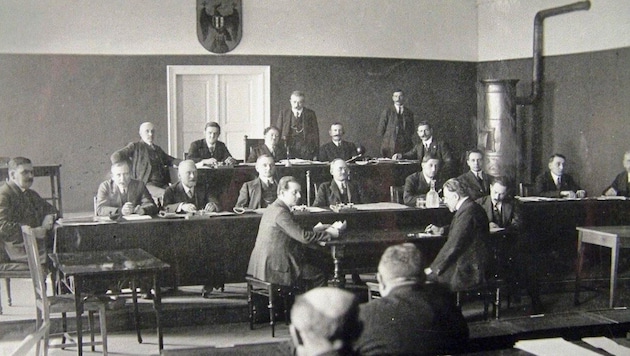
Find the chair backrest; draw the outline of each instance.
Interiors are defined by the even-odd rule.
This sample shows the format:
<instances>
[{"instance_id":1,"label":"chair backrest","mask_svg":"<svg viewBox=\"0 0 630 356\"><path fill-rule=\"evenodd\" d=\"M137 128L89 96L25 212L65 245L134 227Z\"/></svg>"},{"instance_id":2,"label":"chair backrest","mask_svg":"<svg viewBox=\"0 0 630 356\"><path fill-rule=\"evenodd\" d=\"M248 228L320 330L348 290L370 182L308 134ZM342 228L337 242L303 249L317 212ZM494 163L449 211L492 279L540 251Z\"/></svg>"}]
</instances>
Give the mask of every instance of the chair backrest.
<instances>
[{"instance_id":1,"label":"chair backrest","mask_svg":"<svg viewBox=\"0 0 630 356\"><path fill-rule=\"evenodd\" d=\"M390 186L390 202L402 204L404 202L403 197L403 187L399 186Z\"/></svg>"},{"instance_id":2,"label":"chair backrest","mask_svg":"<svg viewBox=\"0 0 630 356\"><path fill-rule=\"evenodd\" d=\"M519 196L524 197L530 196L532 194L533 186L532 184L529 184L521 182L520 184L519 182Z\"/></svg>"},{"instance_id":3,"label":"chair backrest","mask_svg":"<svg viewBox=\"0 0 630 356\"><path fill-rule=\"evenodd\" d=\"M28 226L22 226L22 233L26 250L30 272L33 283L36 302L37 307L41 310L43 315L49 315L47 295L46 293L45 276L44 269L39 255L38 244L34 230Z\"/></svg>"},{"instance_id":4,"label":"chair backrest","mask_svg":"<svg viewBox=\"0 0 630 356\"><path fill-rule=\"evenodd\" d=\"M248 157L250 156L252 148L259 145L264 143L264 138L248 138L248 135L244 135L245 149L245 154L244 161L247 161Z\"/></svg>"}]
</instances>

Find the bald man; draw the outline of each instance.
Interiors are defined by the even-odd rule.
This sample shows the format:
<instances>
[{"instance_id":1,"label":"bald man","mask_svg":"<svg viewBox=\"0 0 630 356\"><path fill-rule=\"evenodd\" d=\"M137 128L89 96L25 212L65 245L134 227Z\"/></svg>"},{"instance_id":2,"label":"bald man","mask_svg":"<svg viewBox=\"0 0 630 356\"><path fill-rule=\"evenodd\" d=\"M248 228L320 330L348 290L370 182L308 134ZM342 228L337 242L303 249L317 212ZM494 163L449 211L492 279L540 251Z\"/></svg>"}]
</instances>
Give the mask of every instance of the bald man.
<instances>
[{"instance_id":1,"label":"bald man","mask_svg":"<svg viewBox=\"0 0 630 356\"><path fill-rule=\"evenodd\" d=\"M179 181L165 190L163 201L163 208L166 212L181 213L188 213L203 210L207 212L217 212L221 210L218 200L206 186L202 184L197 184L198 176L196 165L193 160L185 160L180 163L178 167L178 173Z\"/></svg>"},{"instance_id":2,"label":"bald man","mask_svg":"<svg viewBox=\"0 0 630 356\"><path fill-rule=\"evenodd\" d=\"M319 287L297 297L291 311L291 317L290 334L298 356L323 355L342 355L351 354L351 344L362 330L357 318L357 301L352 293L338 288L326 287Z\"/></svg>"},{"instance_id":3,"label":"bald man","mask_svg":"<svg viewBox=\"0 0 630 356\"><path fill-rule=\"evenodd\" d=\"M266 153L257 158L255 169L258 173L258 178L244 183L241 188L239 194L235 207L254 209L265 208L275 201L277 197L277 182L275 178L275 165L274 158Z\"/></svg>"},{"instance_id":4,"label":"bald man","mask_svg":"<svg viewBox=\"0 0 630 356\"><path fill-rule=\"evenodd\" d=\"M330 173L333 177L332 181L323 183L319 187L313 205L320 207L327 207L331 205L335 205L341 203L358 203L356 204L366 203L364 195L357 183L349 180L350 170L346 162L342 159L333 159L330 165Z\"/></svg>"},{"instance_id":5,"label":"bald man","mask_svg":"<svg viewBox=\"0 0 630 356\"><path fill-rule=\"evenodd\" d=\"M114 152L110 157L111 163L125 160L131 162L131 178L142 181L146 186L153 198L156 199L164 194L164 191L170 182L170 174L168 168L177 164L181 161L165 153L158 145L154 144L156 135L154 125L150 122L145 122L140 125L139 132L141 139L140 141L130 143L125 147Z\"/></svg>"}]
</instances>

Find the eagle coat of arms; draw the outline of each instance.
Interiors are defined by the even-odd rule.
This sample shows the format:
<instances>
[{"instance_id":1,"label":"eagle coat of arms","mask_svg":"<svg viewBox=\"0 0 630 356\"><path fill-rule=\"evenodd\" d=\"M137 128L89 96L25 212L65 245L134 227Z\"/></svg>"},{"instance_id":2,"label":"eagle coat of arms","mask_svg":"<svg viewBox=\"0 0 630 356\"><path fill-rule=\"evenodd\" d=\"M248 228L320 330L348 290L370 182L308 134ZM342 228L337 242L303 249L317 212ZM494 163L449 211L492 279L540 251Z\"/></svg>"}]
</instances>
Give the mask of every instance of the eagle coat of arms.
<instances>
[{"instance_id":1,"label":"eagle coat of arms","mask_svg":"<svg viewBox=\"0 0 630 356\"><path fill-rule=\"evenodd\" d=\"M242 35L242 0L197 0L197 31L199 42L209 51L215 53L226 53L234 49L240 42Z\"/></svg>"}]
</instances>

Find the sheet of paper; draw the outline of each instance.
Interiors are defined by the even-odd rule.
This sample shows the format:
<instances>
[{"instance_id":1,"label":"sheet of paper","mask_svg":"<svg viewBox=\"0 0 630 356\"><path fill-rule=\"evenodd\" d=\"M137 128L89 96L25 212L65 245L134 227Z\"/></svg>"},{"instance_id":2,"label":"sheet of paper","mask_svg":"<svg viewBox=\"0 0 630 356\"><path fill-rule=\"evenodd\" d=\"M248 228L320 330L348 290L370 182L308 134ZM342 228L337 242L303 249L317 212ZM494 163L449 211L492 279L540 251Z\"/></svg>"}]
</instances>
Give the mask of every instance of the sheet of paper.
<instances>
[{"instance_id":1,"label":"sheet of paper","mask_svg":"<svg viewBox=\"0 0 630 356\"><path fill-rule=\"evenodd\" d=\"M408 209L409 207L405 205L396 203L386 202L379 202L381 203L359 204L354 204L354 207L358 210L389 210L404 209Z\"/></svg>"},{"instance_id":2,"label":"sheet of paper","mask_svg":"<svg viewBox=\"0 0 630 356\"><path fill-rule=\"evenodd\" d=\"M611 354L616 355L630 355L630 348L617 344L615 341L605 337L589 337L585 338L582 338L582 341L592 346L603 350Z\"/></svg>"},{"instance_id":3,"label":"sheet of paper","mask_svg":"<svg viewBox=\"0 0 630 356\"><path fill-rule=\"evenodd\" d=\"M307 210L312 213L325 212L329 210L323 208L317 207L308 207Z\"/></svg>"},{"instance_id":4,"label":"sheet of paper","mask_svg":"<svg viewBox=\"0 0 630 356\"><path fill-rule=\"evenodd\" d=\"M517 341L514 346L514 347L535 355L544 356L571 355L572 356L582 356L599 355L599 354L574 344L561 338L546 338L548 339L525 340Z\"/></svg>"},{"instance_id":5,"label":"sheet of paper","mask_svg":"<svg viewBox=\"0 0 630 356\"><path fill-rule=\"evenodd\" d=\"M147 215L130 214L122 217L125 220L131 221L146 220L150 220L152 219L151 216Z\"/></svg>"}]
</instances>

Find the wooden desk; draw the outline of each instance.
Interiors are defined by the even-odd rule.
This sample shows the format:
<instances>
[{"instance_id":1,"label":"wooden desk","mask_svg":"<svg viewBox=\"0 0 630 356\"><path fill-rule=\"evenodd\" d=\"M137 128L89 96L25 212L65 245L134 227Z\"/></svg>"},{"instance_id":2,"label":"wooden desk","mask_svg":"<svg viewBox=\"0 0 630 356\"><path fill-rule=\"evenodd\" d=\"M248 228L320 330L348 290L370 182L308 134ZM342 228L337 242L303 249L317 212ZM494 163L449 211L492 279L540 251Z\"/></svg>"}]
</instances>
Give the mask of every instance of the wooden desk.
<instances>
[{"instance_id":1,"label":"wooden desk","mask_svg":"<svg viewBox=\"0 0 630 356\"><path fill-rule=\"evenodd\" d=\"M113 250L71 253L53 253L49 254L54 267L61 275L61 279L75 296L75 300L77 332L77 353L82 356L82 320L81 316L83 312L83 282L90 279L109 278L129 278L133 281L144 276L151 276L153 280L153 286L155 293L153 300L154 309L156 314L156 321L159 351L163 350L163 340L160 320L161 304L160 285L158 275L170 266L141 249ZM134 307L138 340L141 344L142 340L140 333L135 283L132 283Z\"/></svg>"},{"instance_id":2,"label":"wooden desk","mask_svg":"<svg viewBox=\"0 0 630 356\"><path fill-rule=\"evenodd\" d=\"M630 226L601 226L599 227L579 227L575 228L579 231L578 242L578 258L576 274L574 304L578 306L579 302L580 281L582 269L584 250L585 244L590 244L611 248L610 288L609 307L614 308L616 282L617 278L618 258L620 249L626 248L630 248Z\"/></svg>"}]
</instances>

